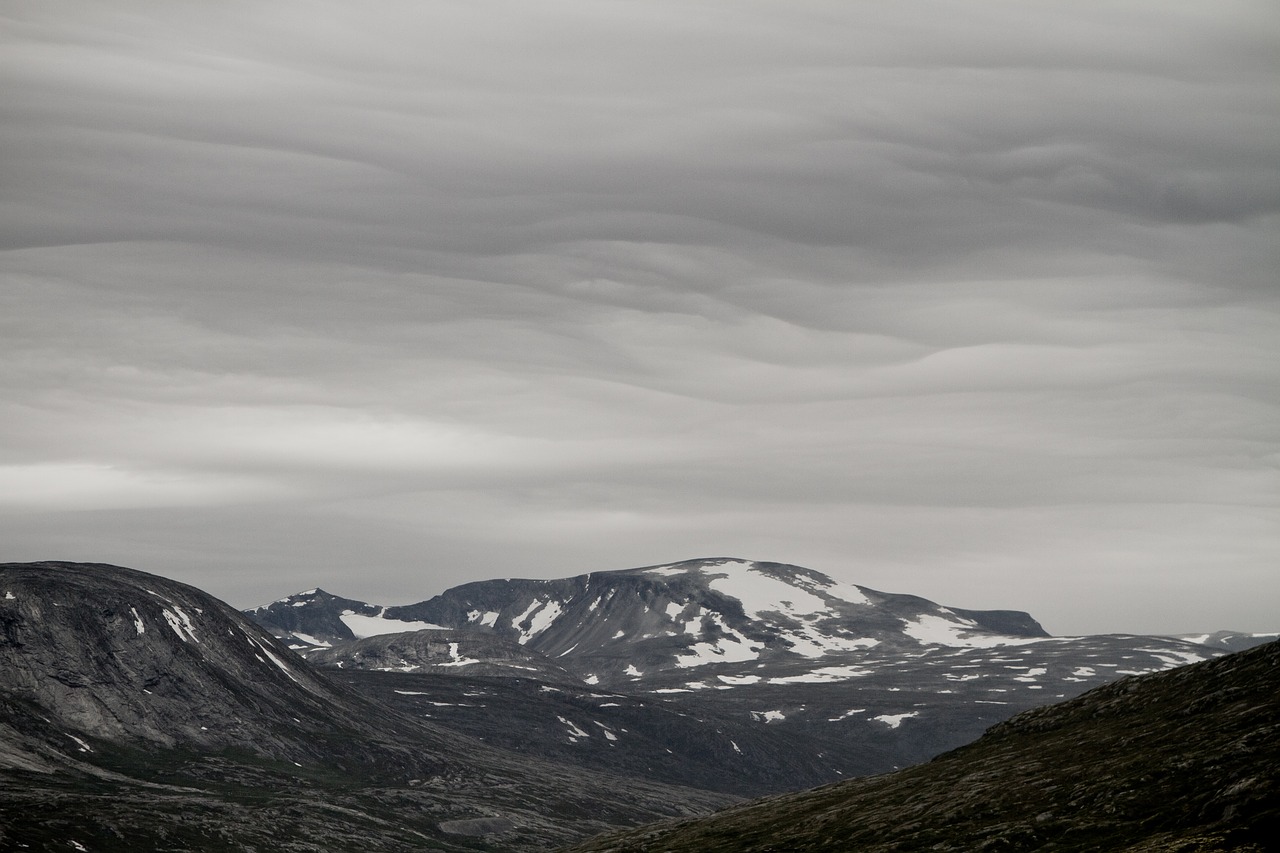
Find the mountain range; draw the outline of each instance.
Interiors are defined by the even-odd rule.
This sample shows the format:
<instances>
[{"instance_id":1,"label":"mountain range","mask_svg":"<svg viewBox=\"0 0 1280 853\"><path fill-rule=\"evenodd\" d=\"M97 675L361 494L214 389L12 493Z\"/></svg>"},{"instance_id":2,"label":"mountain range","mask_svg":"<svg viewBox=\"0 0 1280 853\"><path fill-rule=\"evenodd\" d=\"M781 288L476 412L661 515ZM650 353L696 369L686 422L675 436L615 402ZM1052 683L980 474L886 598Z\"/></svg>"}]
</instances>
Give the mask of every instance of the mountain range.
<instances>
[{"instance_id":1,"label":"mountain range","mask_svg":"<svg viewBox=\"0 0 1280 853\"><path fill-rule=\"evenodd\" d=\"M906 768L969 742L1011 716L1135 675L1221 657L1240 634L1208 642L1134 635L1052 638L1025 612L950 609L921 598L846 585L802 567L721 558L543 581L505 579L466 584L413 606L380 606L310 590L242 614L196 588L134 570L97 564L0 564L0 848L43 850L544 850L611 829L703 815L739 800ZM1245 761L1229 752L1223 767Z\"/></svg>"},{"instance_id":2,"label":"mountain range","mask_svg":"<svg viewBox=\"0 0 1280 853\"><path fill-rule=\"evenodd\" d=\"M501 579L464 584L418 604L378 606L311 589L246 613L315 665L403 710L499 743L603 769L624 758L640 731L665 733L635 745L641 757L627 767L662 781L752 796L905 767L972 740L993 724L1023 710L1073 696L1118 678L1212 658L1225 649L1177 638L1134 635L1051 637L1027 612L946 607L920 597L840 583L812 569L721 557L552 580ZM538 703L523 701L535 681Z\"/></svg>"}]
</instances>

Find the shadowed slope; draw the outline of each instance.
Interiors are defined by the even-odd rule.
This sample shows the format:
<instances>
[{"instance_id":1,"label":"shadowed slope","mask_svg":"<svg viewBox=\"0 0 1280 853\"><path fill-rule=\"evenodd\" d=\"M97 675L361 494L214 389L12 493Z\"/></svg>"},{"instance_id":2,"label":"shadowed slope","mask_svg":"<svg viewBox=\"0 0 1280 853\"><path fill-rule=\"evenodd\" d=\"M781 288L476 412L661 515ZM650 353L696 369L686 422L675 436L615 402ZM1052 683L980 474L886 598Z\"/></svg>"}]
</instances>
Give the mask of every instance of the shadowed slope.
<instances>
[{"instance_id":1,"label":"shadowed slope","mask_svg":"<svg viewBox=\"0 0 1280 853\"><path fill-rule=\"evenodd\" d=\"M1280 830L1280 644L1272 644L1168 672L1126 679L1061 704L1028 711L996 726L975 743L895 774L842 783L733 808L708 818L664 824L599 838L573 849L579 853L809 851L876 853L922 850L1082 851L1270 851Z\"/></svg>"}]
</instances>

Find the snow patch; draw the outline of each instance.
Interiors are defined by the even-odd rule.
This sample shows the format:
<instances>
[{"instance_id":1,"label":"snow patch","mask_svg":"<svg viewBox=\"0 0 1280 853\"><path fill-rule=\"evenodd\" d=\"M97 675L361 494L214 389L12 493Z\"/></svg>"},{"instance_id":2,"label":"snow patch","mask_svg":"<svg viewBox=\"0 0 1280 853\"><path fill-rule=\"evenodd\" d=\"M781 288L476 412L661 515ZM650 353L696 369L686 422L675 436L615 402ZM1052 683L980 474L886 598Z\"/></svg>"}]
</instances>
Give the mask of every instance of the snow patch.
<instances>
[{"instance_id":1,"label":"snow patch","mask_svg":"<svg viewBox=\"0 0 1280 853\"><path fill-rule=\"evenodd\" d=\"M708 585L715 591L740 600L747 615L759 619L766 613L774 612L795 618L813 614L828 614L833 612L824 599L784 581L761 572L753 563L739 562L728 562L706 569L707 575L724 575L710 581Z\"/></svg>"},{"instance_id":2,"label":"snow patch","mask_svg":"<svg viewBox=\"0 0 1280 853\"><path fill-rule=\"evenodd\" d=\"M844 720L855 715L865 713L867 709L863 708L858 708L856 709L850 709L837 717L828 719L829 722L836 722Z\"/></svg>"},{"instance_id":3,"label":"snow patch","mask_svg":"<svg viewBox=\"0 0 1280 853\"><path fill-rule=\"evenodd\" d=\"M362 639L367 637L431 629L445 630L443 626L423 621L405 621L387 618L380 614L376 616L368 616L356 613L352 610L345 610L339 617L357 639Z\"/></svg>"},{"instance_id":4,"label":"snow patch","mask_svg":"<svg viewBox=\"0 0 1280 853\"><path fill-rule=\"evenodd\" d=\"M469 623L477 623L484 626L490 627L494 627L499 614L497 611L487 611L473 610L468 612L467 617Z\"/></svg>"},{"instance_id":5,"label":"snow patch","mask_svg":"<svg viewBox=\"0 0 1280 853\"><path fill-rule=\"evenodd\" d=\"M824 635L811 627L805 625L794 631L779 631L779 638L789 643L791 652L809 658L818 658L832 652L851 651L869 648L877 646L880 641L872 638L847 638Z\"/></svg>"},{"instance_id":6,"label":"snow patch","mask_svg":"<svg viewBox=\"0 0 1280 853\"><path fill-rule=\"evenodd\" d=\"M450 667L459 667L481 663L479 659L462 657L459 651L459 643L452 641L449 645L451 661L439 664L439 666Z\"/></svg>"},{"instance_id":7,"label":"snow patch","mask_svg":"<svg viewBox=\"0 0 1280 853\"><path fill-rule=\"evenodd\" d=\"M727 675L719 675L718 679L726 684L733 686L756 684L762 680L760 676L750 675L739 676Z\"/></svg>"},{"instance_id":8,"label":"snow patch","mask_svg":"<svg viewBox=\"0 0 1280 853\"><path fill-rule=\"evenodd\" d=\"M562 716L557 716L559 721L569 728L570 736L570 742L575 742L579 739L590 737L589 733L576 726L574 723Z\"/></svg>"},{"instance_id":9,"label":"snow patch","mask_svg":"<svg viewBox=\"0 0 1280 853\"><path fill-rule=\"evenodd\" d=\"M644 673L636 668L634 664L629 664L624 671L626 675L634 677L641 677Z\"/></svg>"},{"instance_id":10,"label":"snow patch","mask_svg":"<svg viewBox=\"0 0 1280 853\"><path fill-rule=\"evenodd\" d=\"M676 666L682 668L694 667L714 663L730 662L739 663L758 659L761 646L754 645L744 636L727 625L720 614L716 613L710 615L715 625L720 628L721 634L712 642L699 642L690 647L688 654L677 655L675 661Z\"/></svg>"},{"instance_id":11,"label":"snow patch","mask_svg":"<svg viewBox=\"0 0 1280 853\"><path fill-rule=\"evenodd\" d=\"M583 679L585 684L591 685L595 685L599 684L600 678L594 674L590 674Z\"/></svg>"},{"instance_id":12,"label":"snow patch","mask_svg":"<svg viewBox=\"0 0 1280 853\"><path fill-rule=\"evenodd\" d=\"M313 646L324 648L329 648L332 646L329 642L321 640L313 636L297 631L291 632L294 637Z\"/></svg>"},{"instance_id":13,"label":"snow patch","mask_svg":"<svg viewBox=\"0 0 1280 853\"><path fill-rule=\"evenodd\" d=\"M522 632L518 640L519 644L523 645L545 630L564 612L560 603L555 601L542 602L536 600L520 616L513 620L512 625ZM520 624L529 620L529 628L525 629L520 628Z\"/></svg>"},{"instance_id":14,"label":"snow patch","mask_svg":"<svg viewBox=\"0 0 1280 853\"><path fill-rule=\"evenodd\" d=\"M1203 654L1189 650L1155 649L1137 649L1150 654L1170 668L1212 659L1213 655Z\"/></svg>"},{"instance_id":15,"label":"snow patch","mask_svg":"<svg viewBox=\"0 0 1280 853\"><path fill-rule=\"evenodd\" d=\"M145 626L135 608L131 607L130 610L134 618L134 623L137 634L141 635L145 633Z\"/></svg>"},{"instance_id":16,"label":"snow patch","mask_svg":"<svg viewBox=\"0 0 1280 853\"><path fill-rule=\"evenodd\" d=\"M199 643L199 639L195 636L190 618L180 607L174 605L172 611L166 608L161 610L166 621L183 642L187 642L189 637L192 642Z\"/></svg>"},{"instance_id":17,"label":"snow patch","mask_svg":"<svg viewBox=\"0 0 1280 853\"><path fill-rule=\"evenodd\" d=\"M957 647L983 648L1030 644L1053 638L1029 638L985 633L975 622L958 616L943 608L942 612L948 615L920 614L915 620L903 619L903 633L925 645L937 645Z\"/></svg>"},{"instance_id":18,"label":"snow patch","mask_svg":"<svg viewBox=\"0 0 1280 853\"><path fill-rule=\"evenodd\" d=\"M541 606L542 602L534 599L523 612L515 617L511 621L511 627L517 630L521 630L520 625L532 614L534 610Z\"/></svg>"},{"instance_id":19,"label":"snow patch","mask_svg":"<svg viewBox=\"0 0 1280 853\"><path fill-rule=\"evenodd\" d=\"M824 683L841 681L873 674L872 670L862 669L852 665L836 666L824 667L800 675L780 677L775 677L768 680L768 684Z\"/></svg>"},{"instance_id":20,"label":"snow patch","mask_svg":"<svg viewBox=\"0 0 1280 853\"><path fill-rule=\"evenodd\" d=\"M16 600L16 598L11 591L6 591L5 596L5 600Z\"/></svg>"},{"instance_id":21,"label":"snow patch","mask_svg":"<svg viewBox=\"0 0 1280 853\"><path fill-rule=\"evenodd\" d=\"M752 718L765 723L783 722L786 718L784 713L779 710L769 710L767 711L750 711Z\"/></svg>"},{"instance_id":22,"label":"snow patch","mask_svg":"<svg viewBox=\"0 0 1280 853\"><path fill-rule=\"evenodd\" d=\"M913 711L900 714L892 715L887 714L883 715L878 715L871 718L886 725L891 729L895 729L899 728L904 720L919 716L919 711Z\"/></svg>"},{"instance_id":23,"label":"snow patch","mask_svg":"<svg viewBox=\"0 0 1280 853\"><path fill-rule=\"evenodd\" d=\"M837 582L823 588L826 594L849 603L870 605L872 602L860 588L854 585Z\"/></svg>"},{"instance_id":24,"label":"snow patch","mask_svg":"<svg viewBox=\"0 0 1280 853\"><path fill-rule=\"evenodd\" d=\"M263 644L254 640L255 644L264 652L273 664L283 672L292 680L297 683L301 683L299 679L292 673L287 665Z\"/></svg>"},{"instance_id":25,"label":"snow patch","mask_svg":"<svg viewBox=\"0 0 1280 853\"><path fill-rule=\"evenodd\" d=\"M698 613L685 622L684 633L693 636L697 636L701 634L703 629L703 620L708 612L705 608L699 608Z\"/></svg>"},{"instance_id":26,"label":"snow patch","mask_svg":"<svg viewBox=\"0 0 1280 853\"><path fill-rule=\"evenodd\" d=\"M67 734L66 736L76 743L80 752L93 752L93 750L85 741L74 735Z\"/></svg>"}]
</instances>

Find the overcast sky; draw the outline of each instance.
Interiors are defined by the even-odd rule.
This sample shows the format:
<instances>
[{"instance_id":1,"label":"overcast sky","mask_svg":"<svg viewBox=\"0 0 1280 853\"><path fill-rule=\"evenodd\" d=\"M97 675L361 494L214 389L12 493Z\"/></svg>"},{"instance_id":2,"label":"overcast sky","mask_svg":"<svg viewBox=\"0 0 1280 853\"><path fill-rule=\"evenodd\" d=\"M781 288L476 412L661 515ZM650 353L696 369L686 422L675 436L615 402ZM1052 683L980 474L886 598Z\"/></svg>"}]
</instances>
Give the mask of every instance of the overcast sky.
<instances>
[{"instance_id":1,"label":"overcast sky","mask_svg":"<svg viewBox=\"0 0 1280 853\"><path fill-rule=\"evenodd\" d=\"M1280 628L1280 5L1257 2L858 2L850 0L438 0L395 2L5 2L0 10L0 559L112 561L193 583L244 608L313 586L379 603L416 602L469 579L564 576L714 555L797 563L858 584L965 607L1027 609L1053 633Z\"/></svg>"}]
</instances>

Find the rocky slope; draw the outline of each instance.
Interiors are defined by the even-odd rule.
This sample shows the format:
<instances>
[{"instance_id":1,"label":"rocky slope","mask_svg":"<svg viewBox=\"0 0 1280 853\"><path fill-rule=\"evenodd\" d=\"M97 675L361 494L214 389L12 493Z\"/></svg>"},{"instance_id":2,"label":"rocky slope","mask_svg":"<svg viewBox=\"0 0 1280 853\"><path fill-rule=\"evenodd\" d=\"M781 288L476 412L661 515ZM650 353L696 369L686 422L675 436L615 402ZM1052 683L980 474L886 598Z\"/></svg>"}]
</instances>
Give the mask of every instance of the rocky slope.
<instances>
[{"instance_id":1,"label":"rocky slope","mask_svg":"<svg viewBox=\"0 0 1280 853\"><path fill-rule=\"evenodd\" d=\"M1154 853L1276 850L1280 827L1280 643L1272 643L1223 658L1157 674L1125 679L1064 703L1029 711L997 726L974 743L919 766L885 776L847 782L729 809L710 818L670 823L603 837L573 848L576 853L694 853L786 851L888 853L892 851L1056 851Z\"/></svg>"},{"instance_id":2,"label":"rocky slope","mask_svg":"<svg viewBox=\"0 0 1280 853\"><path fill-rule=\"evenodd\" d=\"M532 850L657 816L704 811L729 800L716 794L589 772L505 751L369 700L316 671L233 608L190 586L103 564L0 564L0 849L177 850Z\"/></svg>"}]
</instances>

